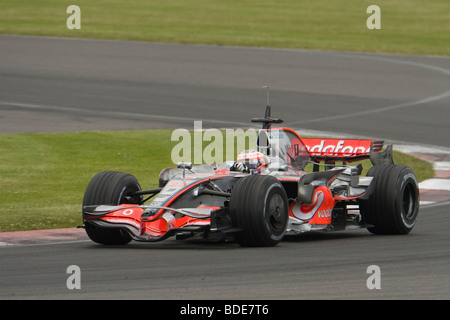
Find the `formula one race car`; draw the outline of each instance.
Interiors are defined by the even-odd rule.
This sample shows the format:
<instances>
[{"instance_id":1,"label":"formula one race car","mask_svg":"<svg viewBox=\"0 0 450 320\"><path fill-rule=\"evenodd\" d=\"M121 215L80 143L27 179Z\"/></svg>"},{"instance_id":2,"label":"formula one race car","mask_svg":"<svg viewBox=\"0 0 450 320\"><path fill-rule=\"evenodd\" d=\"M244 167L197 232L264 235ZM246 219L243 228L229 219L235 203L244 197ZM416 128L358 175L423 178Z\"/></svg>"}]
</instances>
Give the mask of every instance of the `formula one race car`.
<instances>
[{"instance_id":1,"label":"formula one race car","mask_svg":"<svg viewBox=\"0 0 450 320\"><path fill-rule=\"evenodd\" d=\"M132 241L160 241L174 236L178 239L195 238L224 240L230 239L242 246L273 246L278 244L285 235L316 231L327 231L364 228L375 234L407 234L413 229L419 209L419 195L417 178L411 168L393 163L391 145L384 147L382 141L358 139L303 139L294 131L288 128L272 128L272 124L283 122L270 116L271 110L268 105L264 118L251 119L264 125L257 135L257 150L246 150L232 163L193 166L189 163L181 163L175 168L161 170L158 189L143 190L135 177L128 173L107 171L96 174L89 183L84 196L82 212L83 224L88 236L97 243L108 245L126 244ZM362 159L370 159L373 165L365 176L361 176L361 165L353 166L348 164ZM304 169L310 162L313 166L309 173ZM342 162L342 166L337 166L336 162Z\"/></svg>"}]
</instances>

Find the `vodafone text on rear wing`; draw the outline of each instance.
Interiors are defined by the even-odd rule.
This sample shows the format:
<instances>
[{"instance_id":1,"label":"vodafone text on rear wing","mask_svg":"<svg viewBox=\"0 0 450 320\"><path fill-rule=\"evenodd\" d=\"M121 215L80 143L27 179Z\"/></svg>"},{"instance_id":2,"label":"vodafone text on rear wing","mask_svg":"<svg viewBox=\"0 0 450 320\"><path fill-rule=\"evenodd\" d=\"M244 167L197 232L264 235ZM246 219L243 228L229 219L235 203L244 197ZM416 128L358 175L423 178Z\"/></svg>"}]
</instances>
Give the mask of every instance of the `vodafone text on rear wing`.
<instances>
[{"instance_id":1,"label":"vodafone text on rear wing","mask_svg":"<svg viewBox=\"0 0 450 320\"><path fill-rule=\"evenodd\" d=\"M364 139L340 139L318 138L302 138L302 141L312 157L315 161L339 161L352 162L370 158L371 151L377 153L381 151L383 147L384 141Z\"/></svg>"}]
</instances>

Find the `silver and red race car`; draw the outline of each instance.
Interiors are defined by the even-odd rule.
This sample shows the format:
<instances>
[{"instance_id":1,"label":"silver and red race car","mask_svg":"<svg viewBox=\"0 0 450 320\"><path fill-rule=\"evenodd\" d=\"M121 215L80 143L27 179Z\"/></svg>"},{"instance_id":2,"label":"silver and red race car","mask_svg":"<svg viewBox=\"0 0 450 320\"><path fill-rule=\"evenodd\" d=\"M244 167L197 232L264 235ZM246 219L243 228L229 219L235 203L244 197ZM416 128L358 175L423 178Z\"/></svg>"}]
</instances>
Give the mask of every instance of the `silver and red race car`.
<instances>
[{"instance_id":1,"label":"silver and red race car","mask_svg":"<svg viewBox=\"0 0 450 320\"><path fill-rule=\"evenodd\" d=\"M251 120L264 124L257 137L257 150L246 150L232 163L193 166L189 163L180 163L177 167L161 170L158 189L143 190L135 177L129 173L107 171L96 174L89 183L85 192L82 210L83 226L89 237L95 242L107 245L124 245L132 240L152 242L163 240L173 236L177 239L194 238L235 241L242 246L273 246L278 244L285 235L317 231L329 231L364 228L375 234L407 234L414 228L419 209L419 193L417 179L412 169L406 166L393 164L392 155L392 146L383 147L383 141L360 139L303 139L293 130L282 127L272 128L272 124L283 122L270 116L271 110L268 106L264 117ZM351 162L369 158L373 165L365 176L361 176L362 165L351 166ZM312 162L312 172L305 171L305 167Z\"/></svg>"}]
</instances>

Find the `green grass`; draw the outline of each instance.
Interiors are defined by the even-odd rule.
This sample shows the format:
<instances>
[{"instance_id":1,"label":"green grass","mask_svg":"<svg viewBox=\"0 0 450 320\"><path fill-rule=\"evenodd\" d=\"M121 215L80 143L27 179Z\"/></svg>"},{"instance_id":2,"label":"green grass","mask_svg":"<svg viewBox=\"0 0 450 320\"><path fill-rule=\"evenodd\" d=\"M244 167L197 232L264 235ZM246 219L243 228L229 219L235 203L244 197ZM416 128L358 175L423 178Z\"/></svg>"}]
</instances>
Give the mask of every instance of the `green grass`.
<instances>
[{"instance_id":1,"label":"green grass","mask_svg":"<svg viewBox=\"0 0 450 320\"><path fill-rule=\"evenodd\" d=\"M412 54L450 55L450 6L448 0L380 0L376 1L362 0L221 0L98 0L94 1L82 0L1 0L0 5L0 33L129 40L247 46L378 52ZM66 8L72 4L77 4L81 9L81 30L68 30L66 26L67 15ZM366 26L366 19L371 15L366 13L367 6L377 4L381 10L381 30L369 30Z\"/></svg>"},{"instance_id":2,"label":"green grass","mask_svg":"<svg viewBox=\"0 0 450 320\"><path fill-rule=\"evenodd\" d=\"M7 231L74 227L81 224L81 205L85 189L90 180L97 172L108 170L128 172L136 176L144 189L158 187L159 172L164 168L173 166L171 159L171 150L179 141L171 141L172 130L153 130L148 131L85 132L79 133L65 133L51 134L47 133L0 135L0 232ZM430 164L407 155L395 153L394 158L396 162L411 166L420 180L428 178L434 174ZM370 166L366 161L364 165L366 171Z\"/></svg>"},{"instance_id":3,"label":"green grass","mask_svg":"<svg viewBox=\"0 0 450 320\"><path fill-rule=\"evenodd\" d=\"M144 187L152 188L158 185L157 180L160 170L170 164L170 135L168 131L136 131L39 134L0 135L0 183L2 191L0 197L0 231L67 227L79 225L81 221L81 204L85 188L92 177L98 172L105 170L111 170L128 172L137 176Z\"/></svg>"}]
</instances>

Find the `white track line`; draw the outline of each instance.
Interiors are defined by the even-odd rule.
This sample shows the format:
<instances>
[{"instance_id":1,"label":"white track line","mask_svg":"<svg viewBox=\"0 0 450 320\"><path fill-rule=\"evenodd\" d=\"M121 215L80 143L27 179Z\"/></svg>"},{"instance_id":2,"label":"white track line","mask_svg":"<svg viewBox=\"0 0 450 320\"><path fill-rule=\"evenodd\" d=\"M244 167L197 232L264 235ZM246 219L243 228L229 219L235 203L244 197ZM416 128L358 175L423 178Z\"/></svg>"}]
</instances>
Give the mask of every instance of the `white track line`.
<instances>
[{"instance_id":1,"label":"white track line","mask_svg":"<svg viewBox=\"0 0 450 320\"><path fill-rule=\"evenodd\" d=\"M379 108L364 111L332 116L317 118L313 119L296 121L287 123L287 125L291 126L295 125L318 122L330 120L336 120L344 118L348 118L353 117L377 113L394 110L395 109L406 108L414 106L428 103L444 99L450 96L450 91L447 91L440 94L432 96L415 101Z\"/></svg>"},{"instance_id":2,"label":"white track line","mask_svg":"<svg viewBox=\"0 0 450 320\"><path fill-rule=\"evenodd\" d=\"M30 109L43 110L57 111L62 112L72 112L88 114L95 114L100 116L105 116L105 114L117 116L121 118L131 118L150 119L174 121L181 121L188 122L201 121L205 122L218 124L223 125L230 125L249 126L248 123L220 120L207 119L203 119L184 117L171 116L161 115L147 114L127 112L109 111L98 111L83 109L68 107L62 107L43 105L23 103L4 101L0 101L0 105L9 106L13 106Z\"/></svg>"},{"instance_id":3,"label":"white track line","mask_svg":"<svg viewBox=\"0 0 450 320\"><path fill-rule=\"evenodd\" d=\"M304 124L329 120L334 120L351 117L376 113L402 108L405 108L427 103L444 99L450 96L450 90L439 94L428 97L415 101L389 106L371 110L336 116L324 117L314 119L292 122L291 121L288 125ZM356 58L361 59L376 60L390 63L408 65L441 73L445 75L450 75L450 70L445 68L419 62L404 60L399 60L381 56L375 56L368 54L352 54L336 52L330 53L331 54L340 56L346 58ZM327 52L323 53L327 55Z\"/></svg>"}]
</instances>

